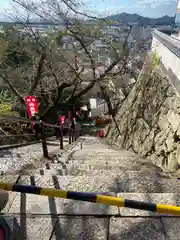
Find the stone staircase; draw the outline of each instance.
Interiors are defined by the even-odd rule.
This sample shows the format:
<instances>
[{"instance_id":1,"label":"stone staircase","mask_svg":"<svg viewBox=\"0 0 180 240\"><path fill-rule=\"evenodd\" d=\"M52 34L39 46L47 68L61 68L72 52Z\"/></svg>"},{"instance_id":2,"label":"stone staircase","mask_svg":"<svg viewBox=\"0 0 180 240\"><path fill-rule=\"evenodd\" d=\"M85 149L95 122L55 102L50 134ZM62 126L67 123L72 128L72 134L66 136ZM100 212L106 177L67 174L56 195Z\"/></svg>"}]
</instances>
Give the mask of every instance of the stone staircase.
<instances>
[{"instance_id":1,"label":"stone staircase","mask_svg":"<svg viewBox=\"0 0 180 240\"><path fill-rule=\"evenodd\" d=\"M14 217L14 228L17 239L40 239L47 240L51 239L86 240L132 240L151 240L178 240L180 232L180 218L162 215L150 212L112 206L108 206L99 204L62 199L53 198L30 194L12 193L9 198L9 202L2 211L7 216ZM149 162L148 159L142 159L131 152L117 149L105 144L102 140L91 136L86 136L79 139L73 148L55 155L53 159L45 162L44 167L28 170L18 179L18 183L46 187L50 187L76 191L88 191L142 201L175 205L179 205L179 192L180 182L175 178L162 177L160 174L160 169ZM12 175L10 176L2 176L1 180L12 182L18 177Z\"/></svg>"}]
</instances>

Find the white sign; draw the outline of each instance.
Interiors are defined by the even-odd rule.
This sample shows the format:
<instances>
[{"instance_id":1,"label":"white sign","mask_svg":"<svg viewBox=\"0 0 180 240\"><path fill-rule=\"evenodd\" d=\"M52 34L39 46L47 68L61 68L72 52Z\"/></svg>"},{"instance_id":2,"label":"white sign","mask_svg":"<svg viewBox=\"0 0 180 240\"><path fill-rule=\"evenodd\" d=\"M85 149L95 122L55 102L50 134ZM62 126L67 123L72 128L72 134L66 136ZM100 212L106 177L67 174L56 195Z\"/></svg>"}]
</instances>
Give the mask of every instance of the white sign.
<instances>
[{"instance_id":1,"label":"white sign","mask_svg":"<svg viewBox=\"0 0 180 240\"><path fill-rule=\"evenodd\" d=\"M93 109L97 108L97 100L94 98L90 98L90 108Z\"/></svg>"}]
</instances>

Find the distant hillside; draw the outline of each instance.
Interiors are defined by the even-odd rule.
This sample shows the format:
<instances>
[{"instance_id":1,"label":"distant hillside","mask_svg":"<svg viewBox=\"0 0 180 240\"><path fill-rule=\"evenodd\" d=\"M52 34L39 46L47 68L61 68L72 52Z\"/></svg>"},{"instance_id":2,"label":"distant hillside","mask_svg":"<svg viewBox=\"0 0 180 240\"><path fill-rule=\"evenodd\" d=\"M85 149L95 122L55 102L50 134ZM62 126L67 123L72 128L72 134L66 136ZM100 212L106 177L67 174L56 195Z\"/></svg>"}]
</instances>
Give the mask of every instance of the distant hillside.
<instances>
[{"instance_id":1,"label":"distant hillside","mask_svg":"<svg viewBox=\"0 0 180 240\"><path fill-rule=\"evenodd\" d=\"M119 21L125 23L133 23L149 25L172 25L174 22L174 17L164 16L160 18L150 18L141 16L137 14L133 14L121 13L120 14L112 15L107 17L108 20L117 21Z\"/></svg>"},{"instance_id":2,"label":"distant hillside","mask_svg":"<svg viewBox=\"0 0 180 240\"><path fill-rule=\"evenodd\" d=\"M150 18L141 16L137 14L120 13L120 14L113 15L109 16L106 17L107 20L118 21L124 23L132 23L144 25L172 25L174 22L174 17L164 16L160 18ZM47 21L41 20L43 21L31 21L30 24L35 25L63 25L63 21L61 19L58 23L51 20L45 20ZM5 25L9 25L14 23L12 22L0 22L0 24ZM95 20L90 19L85 22L87 23L92 23L92 24L96 22ZM16 24L21 24L21 22L16 22ZM70 24L73 24L73 20L72 23Z\"/></svg>"}]
</instances>

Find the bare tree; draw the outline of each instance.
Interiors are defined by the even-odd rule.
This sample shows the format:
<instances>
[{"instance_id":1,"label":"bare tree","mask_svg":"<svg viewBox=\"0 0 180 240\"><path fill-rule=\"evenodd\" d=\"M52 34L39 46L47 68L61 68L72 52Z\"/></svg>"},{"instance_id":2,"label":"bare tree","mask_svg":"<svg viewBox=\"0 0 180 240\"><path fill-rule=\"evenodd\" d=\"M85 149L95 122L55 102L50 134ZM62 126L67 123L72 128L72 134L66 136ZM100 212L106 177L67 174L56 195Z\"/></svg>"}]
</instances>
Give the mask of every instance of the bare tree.
<instances>
[{"instance_id":1,"label":"bare tree","mask_svg":"<svg viewBox=\"0 0 180 240\"><path fill-rule=\"evenodd\" d=\"M23 31L21 32L17 29L13 28L8 30L8 34L3 36L4 42L7 43L1 58L1 69L0 76L9 86L11 90L18 98L22 104L25 104L24 97L28 94L36 94L40 102L40 112L46 117L55 109L63 108L73 104L86 94L97 84L103 93L104 98L107 102L109 114L113 114L113 109L108 90L107 83L115 77L122 76L128 72L135 75L134 71L128 67L130 59L134 56L129 52L128 41L132 28L130 25L120 25L124 27L123 37L121 28L115 28L113 34L109 26L112 24L101 18L95 17L79 11L82 4L76 1L66 0L61 1L57 0L36 1L28 0L12 0L26 12L25 18L16 15L16 21L20 24ZM36 16L44 22L50 22L54 27L54 31L49 32L46 37L34 29L30 23L30 15ZM23 49L22 60L15 65L9 64L6 58L7 54L11 45L13 36L16 36L16 47L11 52L17 57L18 50ZM63 23L63 29L58 29L59 25ZM118 41L119 47L116 47ZM86 85L82 85L85 81ZM13 64L15 59L12 59Z\"/></svg>"}]
</instances>

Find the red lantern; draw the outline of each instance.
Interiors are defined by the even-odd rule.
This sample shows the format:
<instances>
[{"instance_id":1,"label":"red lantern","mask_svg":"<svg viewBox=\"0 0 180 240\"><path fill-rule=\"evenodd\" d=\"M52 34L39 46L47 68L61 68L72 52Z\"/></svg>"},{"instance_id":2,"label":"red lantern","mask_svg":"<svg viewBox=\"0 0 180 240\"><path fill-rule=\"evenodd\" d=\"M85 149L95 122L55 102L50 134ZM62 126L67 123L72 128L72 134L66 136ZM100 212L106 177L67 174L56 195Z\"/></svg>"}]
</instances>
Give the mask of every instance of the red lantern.
<instances>
[{"instance_id":1,"label":"red lantern","mask_svg":"<svg viewBox=\"0 0 180 240\"><path fill-rule=\"evenodd\" d=\"M27 96L25 100L26 100L28 114L30 118L36 113L38 113L38 104L36 96Z\"/></svg>"},{"instance_id":2,"label":"red lantern","mask_svg":"<svg viewBox=\"0 0 180 240\"><path fill-rule=\"evenodd\" d=\"M65 121L65 116L60 116L60 124L63 125Z\"/></svg>"},{"instance_id":3,"label":"red lantern","mask_svg":"<svg viewBox=\"0 0 180 240\"><path fill-rule=\"evenodd\" d=\"M99 137L103 138L104 136L105 138L105 131L104 130L100 130L99 133Z\"/></svg>"}]
</instances>

